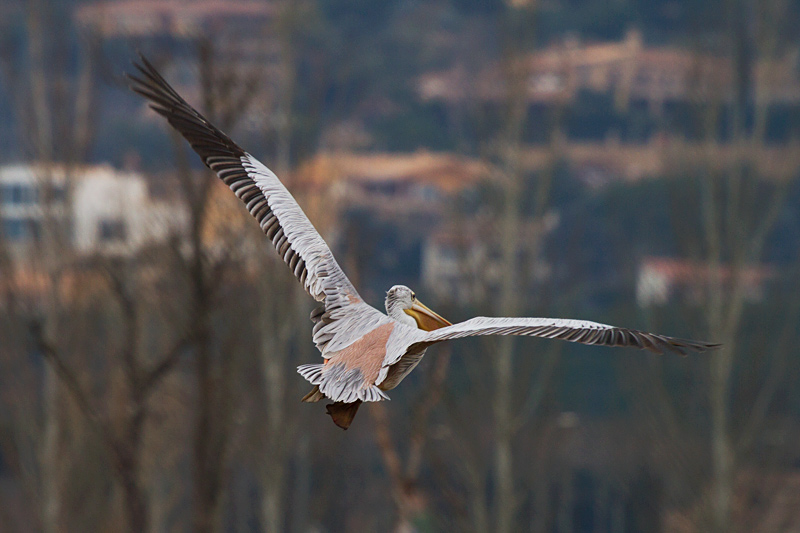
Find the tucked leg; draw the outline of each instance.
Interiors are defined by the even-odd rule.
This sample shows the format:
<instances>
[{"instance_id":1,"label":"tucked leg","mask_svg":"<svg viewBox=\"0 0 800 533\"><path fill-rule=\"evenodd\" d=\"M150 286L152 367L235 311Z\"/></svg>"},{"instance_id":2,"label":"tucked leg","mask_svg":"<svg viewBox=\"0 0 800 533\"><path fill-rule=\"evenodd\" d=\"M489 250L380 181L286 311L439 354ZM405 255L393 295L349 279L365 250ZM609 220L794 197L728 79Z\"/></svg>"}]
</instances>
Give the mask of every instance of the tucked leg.
<instances>
[{"instance_id":1,"label":"tucked leg","mask_svg":"<svg viewBox=\"0 0 800 533\"><path fill-rule=\"evenodd\" d=\"M360 400L350 403L338 402L326 405L327 412L332 418L335 424L345 430L348 429L357 412L358 409L362 402Z\"/></svg>"}]
</instances>

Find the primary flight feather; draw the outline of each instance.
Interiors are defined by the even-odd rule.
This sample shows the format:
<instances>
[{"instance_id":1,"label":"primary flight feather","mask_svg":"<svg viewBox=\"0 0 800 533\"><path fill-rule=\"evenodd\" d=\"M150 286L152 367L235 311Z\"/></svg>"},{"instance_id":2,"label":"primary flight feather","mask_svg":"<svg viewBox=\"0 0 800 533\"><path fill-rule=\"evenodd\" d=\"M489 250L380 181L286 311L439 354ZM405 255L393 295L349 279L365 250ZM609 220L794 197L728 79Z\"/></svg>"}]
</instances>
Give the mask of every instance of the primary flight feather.
<instances>
[{"instance_id":1,"label":"primary flight feather","mask_svg":"<svg viewBox=\"0 0 800 533\"><path fill-rule=\"evenodd\" d=\"M327 408L335 423L346 430L362 402L387 399L385 391L393 389L420 361L428 346L445 340L484 335L518 335L550 338L595 345L636 347L658 353L669 351L685 354L687 350L703 351L719 346L711 343L681 339L581 320L538 318L500 318L478 317L454 325L422 304L411 289L399 284L386 292L386 315L364 302L336 261L330 249L276 175L207 120L178 94L143 56L136 66L140 76L129 76L132 90L148 99L152 109L164 117L187 140L203 161L241 200L307 292L321 304L312 314L314 342L322 354L324 363L301 365L297 371L315 387L302 400L313 403L327 397L333 401Z\"/></svg>"}]
</instances>

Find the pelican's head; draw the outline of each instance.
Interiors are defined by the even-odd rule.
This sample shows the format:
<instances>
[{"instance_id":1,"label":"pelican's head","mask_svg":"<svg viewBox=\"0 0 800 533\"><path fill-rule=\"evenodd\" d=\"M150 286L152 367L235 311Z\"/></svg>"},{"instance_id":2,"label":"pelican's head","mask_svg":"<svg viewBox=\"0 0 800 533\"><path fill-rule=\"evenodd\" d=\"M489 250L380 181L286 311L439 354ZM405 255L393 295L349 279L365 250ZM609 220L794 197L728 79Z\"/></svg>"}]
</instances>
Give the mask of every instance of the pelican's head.
<instances>
[{"instance_id":1,"label":"pelican's head","mask_svg":"<svg viewBox=\"0 0 800 533\"><path fill-rule=\"evenodd\" d=\"M387 292L386 301L386 309L389 316L402 323L407 325L428 331L451 325L451 323L418 301L414 292L409 288L403 285L395 285Z\"/></svg>"}]
</instances>

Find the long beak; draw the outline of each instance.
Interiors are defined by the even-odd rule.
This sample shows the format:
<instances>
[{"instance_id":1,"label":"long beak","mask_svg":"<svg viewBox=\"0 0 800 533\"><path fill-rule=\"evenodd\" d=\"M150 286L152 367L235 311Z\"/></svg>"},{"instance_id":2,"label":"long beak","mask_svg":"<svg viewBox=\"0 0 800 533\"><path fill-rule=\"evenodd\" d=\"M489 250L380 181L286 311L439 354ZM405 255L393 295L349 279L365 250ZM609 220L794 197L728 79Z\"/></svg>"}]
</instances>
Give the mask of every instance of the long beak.
<instances>
[{"instance_id":1,"label":"long beak","mask_svg":"<svg viewBox=\"0 0 800 533\"><path fill-rule=\"evenodd\" d=\"M451 323L415 299L412 305L411 309L405 309L404 312L414 318L419 328L426 331L430 331L452 325Z\"/></svg>"}]
</instances>

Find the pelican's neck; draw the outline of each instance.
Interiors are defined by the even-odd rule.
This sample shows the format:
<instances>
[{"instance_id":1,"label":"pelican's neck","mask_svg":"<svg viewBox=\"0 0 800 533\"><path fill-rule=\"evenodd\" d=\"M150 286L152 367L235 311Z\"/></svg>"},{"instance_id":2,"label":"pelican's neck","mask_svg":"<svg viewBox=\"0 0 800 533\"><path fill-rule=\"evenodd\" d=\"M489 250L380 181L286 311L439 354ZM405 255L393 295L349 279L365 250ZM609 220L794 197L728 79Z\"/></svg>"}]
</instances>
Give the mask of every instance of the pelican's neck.
<instances>
[{"instance_id":1,"label":"pelican's neck","mask_svg":"<svg viewBox=\"0 0 800 533\"><path fill-rule=\"evenodd\" d=\"M388 316L404 325L414 328L418 327L416 320L411 316L405 313L403 309L402 304L399 300L391 299L387 297L385 303Z\"/></svg>"}]
</instances>

